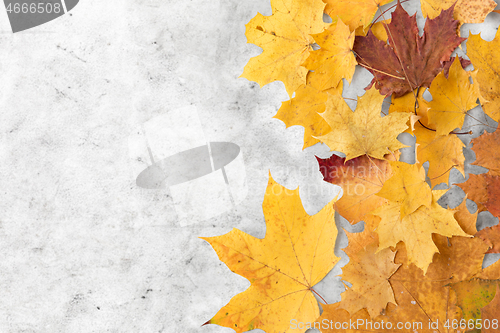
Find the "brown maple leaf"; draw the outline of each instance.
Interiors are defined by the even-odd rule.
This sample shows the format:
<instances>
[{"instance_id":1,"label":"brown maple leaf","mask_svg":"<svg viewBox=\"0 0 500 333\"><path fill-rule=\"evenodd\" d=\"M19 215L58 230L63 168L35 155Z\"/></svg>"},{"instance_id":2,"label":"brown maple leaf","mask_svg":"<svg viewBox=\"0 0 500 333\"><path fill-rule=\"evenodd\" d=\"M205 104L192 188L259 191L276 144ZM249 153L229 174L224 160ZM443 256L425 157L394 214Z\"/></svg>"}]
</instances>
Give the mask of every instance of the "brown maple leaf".
<instances>
[{"instance_id":1,"label":"brown maple leaf","mask_svg":"<svg viewBox=\"0 0 500 333\"><path fill-rule=\"evenodd\" d=\"M473 150L476 154L476 161L472 164L481 166L489 169L488 174L495 176L500 176L500 150L497 148L500 144L500 132L497 128L494 133L485 133L477 138L472 140Z\"/></svg>"},{"instance_id":2,"label":"brown maple leaf","mask_svg":"<svg viewBox=\"0 0 500 333\"><path fill-rule=\"evenodd\" d=\"M487 227L478 232L475 236L480 238L488 244L490 248L487 252L488 253L500 253L500 225L496 225L491 227Z\"/></svg>"},{"instance_id":3,"label":"brown maple leaf","mask_svg":"<svg viewBox=\"0 0 500 333\"><path fill-rule=\"evenodd\" d=\"M488 173L476 175L471 173L468 180L465 183L457 184L468 196L472 200L478 205L478 210L481 211L487 210L496 217L500 217L500 176L493 176Z\"/></svg>"},{"instance_id":4,"label":"brown maple leaf","mask_svg":"<svg viewBox=\"0 0 500 333\"><path fill-rule=\"evenodd\" d=\"M358 63L366 68L375 76L369 87L374 84L383 96L393 94L398 97L403 95L419 87L429 87L435 76L443 70L453 51L465 38L461 38L457 34L458 21L453 19L454 6L441 12L439 16L433 19L428 19L425 24L423 36L419 36L418 27L416 21L416 14L410 17L398 1L397 9L392 13L392 21L386 27L389 38L389 44L379 40L370 32L364 37L357 37L354 44L354 50L357 55Z\"/></svg>"}]
</instances>

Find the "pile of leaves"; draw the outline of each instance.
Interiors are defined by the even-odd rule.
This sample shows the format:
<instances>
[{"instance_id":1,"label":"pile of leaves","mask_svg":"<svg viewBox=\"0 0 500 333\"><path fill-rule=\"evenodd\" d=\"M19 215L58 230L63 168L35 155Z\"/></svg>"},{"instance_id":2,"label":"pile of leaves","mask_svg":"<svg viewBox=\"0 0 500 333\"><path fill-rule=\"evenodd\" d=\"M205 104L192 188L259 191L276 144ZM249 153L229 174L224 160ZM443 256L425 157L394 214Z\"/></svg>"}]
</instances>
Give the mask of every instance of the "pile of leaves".
<instances>
[{"instance_id":1,"label":"pile of leaves","mask_svg":"<svg viewBox=\"0 0 500 333\"><path fill-rule=\"evenodd\" d=\"M291 100L283 103L276 116L288 126L304 126L304 149L320 142L345 155L316 160L325 181L341 186L343 195L326 206L316 215L310 216L303 209L297 190L288 190L270 178L263 205L267 228L265 239L257 239L236 229L223 236L205 238L232 271L248 279L252 284L246 291L233 297L208 323L229 327L241 332L259 328L267 332L303 332L312 326L323 332L492 332L500 329L500 261L482 269L485 253L500 253L500 227L496 226L477 231L476 226L478 212L487 210L495 217L500 217L500 131L494 128L471 141L477 165L487 168L488 172L469 176L460 186L467 195L456 209L444 208L437 202L447 190L434 190L436 185L449 182L450 170L455 169L464 175L464 144L460 137L471 134L463 128L465 117L473 117L468 111L479 105L492 120L500 121L500 31L492 42L485 42L478 34L463 39L459 34L461 24L482 22L497 4L491 0L421 0L421 7L426 23L420 36L415 15L409 16L399 1L390 15L380 9L391 0L271 0L273 15L257 15L246 26L247 41L262 47L263 53L249 60L242 76L263 85L279 80L284 83ZM337 235L334 210L353 224L364 221L365 229L360 233L348 233L349 244L345 250L351 261L343 268L342 279L348 283L339 303L319 305L317 299L323 299L313 288L340 260L333 252ZM343 85L351 82L354 72L363 68L373 73L373 79L353 112L342 97ZM399 161L401 148L406 147L396 138L405 131L416 137L415 164ZM457 48L465 46L467 51L465 58L451 56ZM473 200L479 208L475 213L469 213L465 200ZM383 102L390 95L389 114L381 114ZM376 328L345 324L369 322ZM333 20L325 24L324 14ZM416 329L411 323L424 323ZM426 91L432 98L423 98Z\"/></svg>"}]
</instances>

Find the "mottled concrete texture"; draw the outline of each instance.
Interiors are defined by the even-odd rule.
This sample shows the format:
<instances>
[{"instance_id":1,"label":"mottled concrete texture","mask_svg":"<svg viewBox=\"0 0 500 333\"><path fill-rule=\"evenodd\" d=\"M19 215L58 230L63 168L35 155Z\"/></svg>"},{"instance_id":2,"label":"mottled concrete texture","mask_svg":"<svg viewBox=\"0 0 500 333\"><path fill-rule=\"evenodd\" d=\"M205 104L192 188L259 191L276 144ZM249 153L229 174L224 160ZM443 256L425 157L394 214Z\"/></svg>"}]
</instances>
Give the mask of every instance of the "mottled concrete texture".
<instances>
[{"instance_id":1,"label":"mottled concrete texture","mask_svg":"<svg viewBox=\"0 0 500 333\"><path fill-rule=\"evenodd\" d=\"M209 245L197 237L221 235L236 227L257 237L265 237L265 224L261 207L270 169L274 179L290 189L298 186L308 214L314 214L338 193L339 188L322 182L314 156L326 157L332 154L320 144L302 152L303 129L297 126L286 129L282 122L272 118L287 95L281 83L273 83L261 89L254 83L239 77L248 59L260 53L260 48L246 43L245 24L258 13L271 14L269 1L204 0L82 0L69 14L37 28L16 34L11 33L5 11L0 10L0 216L0 332L74 333L103 332L233 332L229 329L211 325L200 327L234 296L248 287L250 282L230 271L218 258ZM141 189L135 185L136 172L129 157L128 137L136 127L171 110L195 104L208 141L232 141L241 147L248 184L248 197L235 208L208 220L187 226L180 225L168 191ZM339 264L316 289L330 302L338 301L343 290L338 275L341 271ZM351 97L361 95L371 75L361 70L344 94ZM474 33L484 31L483 38L492 39L500 21L500 14L490 14L487 23L472 28ZM454 188L448 204L454 208L464 194ZM498 222L490 217L480 216L481 227ZM351 228L340 217L337 224L351 230L362 230L362 224ZM337 246L338 255L347 242L342 235ZM409 1L404 6L414 12L418 1ZM475 154L467 152L470 162ZM348 261L344 254L342 266Z\"/></svg>"}]
</instances>

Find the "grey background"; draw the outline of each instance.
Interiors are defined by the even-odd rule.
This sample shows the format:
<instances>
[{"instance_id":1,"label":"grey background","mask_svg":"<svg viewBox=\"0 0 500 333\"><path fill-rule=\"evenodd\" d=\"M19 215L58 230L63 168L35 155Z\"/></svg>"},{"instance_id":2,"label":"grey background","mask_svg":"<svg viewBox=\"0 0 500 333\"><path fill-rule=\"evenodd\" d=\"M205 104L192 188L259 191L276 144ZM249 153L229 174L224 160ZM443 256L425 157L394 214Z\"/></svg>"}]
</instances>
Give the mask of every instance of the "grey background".
<instances>
[{"instance_id":1,"label":"grey background","mask_svg":"<svg viewBox=\"0 0 500 333\"><path fill-rule=\"evenodd\" d=\"M273 83L261 89L254 83L239 77L248 59L260 53L260 48L246 43L245 24L258 13L271 15L269 0L235 1L85 0L63 17L25 32L12 35L5 11L0 10L0 186L0 332L233 332L226 328L211 325L200 327L236 294L245 290L250 284L243 278L230 272L207 243L196 237L221 235L236 227L257 237L265 237L265 224L261 207L270 169L276 181L289 188L299 187L308 214L314 214L338 193L338 187L324 183L317 169L314 154L324 157L331 155L322 144L302 152L303 128L296 126L286 129L282 122L272 118L287 95L282 83ZM246 201L229 212L190 227L180 227L170 198L166 192L138 188L130 165L127 141L132 130L155 116L189 104L196 104L208 140L234 142L241 147L245 162L249 191ZM338 301L343 288L337 276L340 272L339 264L316 289L330 302ZM344 94L351 97L362 93L371 76L363 70ZM490 32L482 36L491 40L500 22L499 14L491 14L487 23L473 28ZM487 216L481 218L485 226L497 222ZM416 10L418 1L410 1L404 7ZM336 247L346 245L344 238Z\"/></svg>"}]
</instances>

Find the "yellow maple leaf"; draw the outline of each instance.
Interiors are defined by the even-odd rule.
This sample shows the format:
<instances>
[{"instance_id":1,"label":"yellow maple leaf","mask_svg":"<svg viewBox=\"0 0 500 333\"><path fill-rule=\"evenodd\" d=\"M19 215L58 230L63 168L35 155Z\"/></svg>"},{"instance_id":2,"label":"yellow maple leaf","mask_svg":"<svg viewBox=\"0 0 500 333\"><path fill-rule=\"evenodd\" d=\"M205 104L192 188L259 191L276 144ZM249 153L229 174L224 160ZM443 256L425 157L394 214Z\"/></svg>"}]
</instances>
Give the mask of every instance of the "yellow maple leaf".
<instances>
[{"instance_id":1,"label":"yellow maple leaf","mask_svg":"<svg viewBox=\"0 0 500 333\"><path fill-rule=\"evenodd\" d=\"M320 281L333 267L339 259L334 253L334 246L337 234L334 218L333 201L327 205L317 214L310 216L306 213L301 203L298 189L289 190L278 184L270 177L263 204L263 209L266 220L267 231L264 239L258 239L236 229L222 236L203 238L210 243L221 260L234 272L248 279L252 285L245 291L237 295L212 318L207 323L229 327L240 333L259 328L268 332L288 332L292 318L302 322L313 321L319 316L319 308L311 288ZM295 331L304 333L305 329Z\"/></svg>"},{"instance_id":2,"label":"yellow maple leaf","mask_svg":"<svg viewBox=\"0 0 500 333\"><path fill-rule=\"evenodd\" d=\"M482 40L479 34L475 35L471 34L468 39L467 44L467 53L474 67L478 72L476 76L481 95L481 102L484 112L494 120L499 122L500 118L500 98L498 92L500 89L500 62L498 54L500 47L500 30L498 30L493 41L489 42Z\"/></svg>"},{"instance_id":3,"label":"yellow maple leaf","mask_svg":"<svg viewBox=\"0 0 500 333\"><path fill-rule=\"evenodd\" d=\"M429 122L435 125L436 129L437 135L447 135L456 128L461 128L467 111L472 109L478 105L476 102L479 97L479 90L477 84L470 84L469 79L469 74L463 68L457 55L449 71L447 79L442 71L433 81L429 90L432 96L432 101L427 103L429 108L428 112ZM471 72L470 76L475 81L476 72Z\"/></svg>"},{"instance_id":4,"label":"yellow maple leaf","mask_svg":"<svg viewBox=\"0 0 500 333\"><path fill-rule=\"evenodd\" d=\"M342 295L342 299L338 308L346 309L350 314L354 314L361 309L366 308L371 317L374 318L383 313L388 303L396 304L393 291L388 279L401 266L394 263L395 252L387 248L375 253L378 247L377 242L373 242L356 253L356 260L351 259L349 263L342 268L342 279L351 283L352 287L347 289Z\"/></svg>"},{"instance_id":5,"label":"yellow maple leaf","mask_svg":"<svg viewBox=\"0 0 500 333\"><path fill-rule=\"evenodd\" d=\"M312 35L316 42L321 49L311 52L309 56L303 65L310 70L314 71L314 75L317 76L317 89L324 90L337 87L344 77L350 84L357 63L352 50L355 34L350 32L348 27L340 19L337 22L330 25L330 27L319 34Z\"/></svg>"},{"instance_id":6,"label":"yellow maple leaf","mask_svg":"<svg viewBox=\"0 0 500 333\"><path fill-rule=\"evenodd\" d=\"M381 108L384 98L373 86L372 88L359 98L356 110L353 113L342 97L338 94L330 94L326 104L326 111L321 115L331 127L333 131L317 138L322 142L329 146L331 150L346 153L346 161L365 154L382 160L384 156L406 146L397 140L397 136L404 131L407 127L406 123L411 116L407 113L394 112L384 117L380 116Z\"/></svg>"},{"instance_id":7,"label":"yellow maple leaf","mask_svg":"<svg viewBox=\"0 0 500 333\"><path fill-rule=\"evenodd\" d=\"M384 26L390 23L392 19L388 19L380 21L379 21L370 26L366 27L361 27L363 26L358 27L355 31L355 35L358 36L366 36L369 30L371 30L375 37L380 40L384 41L388 41L388 37L387 32Z\"/></svg>"},{"instance_id":8,"label":"yellow maple leaf","mask_svg":"<svg viewBox=\"0 0 500 333\"><path fill-rule=\"evenodd\" d=\"M427 115L429 107L427 105L425 99L423 99L424 89L418 89L418 96L416 96L417 90L411 92L397 98L393 93L392 97L391 104L389 108L389 113L398 112L406 112L411 114L410 119L407 124L408 128L405 132L412 134L415 128L415 124L419 121L425 124L429 123L428 122ZM417 99L417 104L415 101L415 96Z\"/></svg>"},{"instance_id":9,"label":"yellow maple leaf","mask_svg":"<svg viewBox=\"0 0 500 333\"><path fill-rule=\"evenodd\" d=\"M350 30L352 31L361 26L365 28L371 23L379 7L393 1L391 0L323 0L326 4L325 11L334 21L338 17L349 26Z\"/></svg>"},{"instance_id":10,"label":"yellow maple leaf","mask_svg":"<svg viewBox=\"0 0 500 333\"><path fill-rule=\"evenodd\" d=\"M409 164L404 162L390 161L391 167L394 175L386 181L380 191L376 195L384 198L390 200L400 206L401 218L416 211L421 206L425 206L430 207L432 200L432 192L425 180L425 171L423 167L417 164Z\"/></svg>"},{"instance_id":11,"label":"yellow maple leaf","mask_svg":"<svg viewBox=\"0 0 500 333\"><path fill-rule=\"evenodd\" d=\"M424 17L428 17L432 19L438 16L441 12L443 10L447 9L456 3L454 11L454 18L460 21L460 24L467 23L482 23L488 14L493 11L496 6L496 2L492 0L422 0L421 3L422 12Z\"/></svg>"},{"instance_id":12,"label":"yellow maple leaf","mask_svg":"<svg viewBox=\"0 0 500 333\"><path fill-rule=\"evenodd\" d=\"M392 246L396 246L399 241L404 242L408 255L408 259L409 263L413 263L426 273L428 266L432 262L434 254L438 252L438 249L434 243L432 237L433 233L449 237L454 236L472 237L462 230L454 217L455 211L442 208L437 202L439 196L433 193L432 202L430 206L421 206L414 212L401 218L401 206L395 202L390 202L374 211L373 214L379 216L381 219L378 229L376 231L379 236L379 250Z\"/></svg>"},{"instance_id":13,"label":"yellow maple leaf","mask_svg":"<svg viewBox=\"0 0 500 333\"><path fill-rule=\"evenodd\" d=\"M291 126L298 125L304 127L304 142L303 149L314 145L320 141L315 137L323 135L331 131L330 127L320 114L324 112L328 95L327 91L332 92L337 91L341 93L344 85L341 81L336 88L332 88L326 91L317 90L315 83L315 77L313 72L309 72L307 78L307 84L302 86L296 91L295 95L291 100L283 102L280 108L274 118L282 120L285 124L287 128Z\"/></svg>"},{"instance_id":14,"label":"yellow maple leaf","mask_svg":"<svg viewBox=\"0 0 500 333\"><path fill-rule=\"evenodd\" d=\"M452 168L456 168L461 174L465 176L464 169L465 157L463 154L464 143L455 135L439 135L435 132L425 128L419 124L416 124L414 132L416 139L417 160L421 163L429 161L429 167L427 176L429 177L432 187L443 182L448 185L449 175Z\"/></svg>"},{"instance_id":15,"label":"yellow maple leaf","mask_svg":"<svg viewBox=\"0 0 500 333\"><path fill-rule=\"evenodd\" d=\"M314 40L311 34L321 33L327 25L323 21L323 11L325 4L320 0L271 0L271 6L274 14L266 17L259 13L246 25L246 31L247 41L263 48L263 53L250 59L244 69L242 76L249 80L257 82L261 87L278 79L283 82L290 97L302 85L306 83L306 77L308 70L302 65L309 55Z\"/></svg>"}]
</instances>

